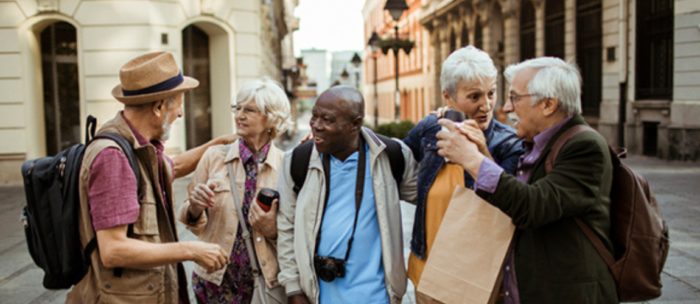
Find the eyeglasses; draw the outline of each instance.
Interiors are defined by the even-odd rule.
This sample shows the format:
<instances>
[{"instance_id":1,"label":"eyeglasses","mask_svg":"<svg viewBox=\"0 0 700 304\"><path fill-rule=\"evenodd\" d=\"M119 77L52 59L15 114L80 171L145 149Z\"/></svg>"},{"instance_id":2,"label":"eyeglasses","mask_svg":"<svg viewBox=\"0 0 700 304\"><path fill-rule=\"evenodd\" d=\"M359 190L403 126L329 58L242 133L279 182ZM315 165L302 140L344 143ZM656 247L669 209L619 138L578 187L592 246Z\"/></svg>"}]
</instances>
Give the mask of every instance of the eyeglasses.
<instances>
[{"instance_id":1,"label":"eyeglasses","mask_svg":"<svg viewBox=\"0 0 700 304\"><path fill-rule=\"evenodd\" d=\"M246 116L260 113L261 112L257 109L249 107L245 107L231 104L231 111L235 114L240 115L241 113L246 115Z\"/></svg>"},{"instance_id":2,"label":"eyeglasses","mask_svg":"<svg viewBox=\"0 0 700 304\"><path fill-rule=\"evenodd\" d=\"M522 98L535 96L539 96L539 94L527 94L519 95L510 93L509 92L508 97L514 107L515 102L516 102Z\"/></svg>"}]
</instances>

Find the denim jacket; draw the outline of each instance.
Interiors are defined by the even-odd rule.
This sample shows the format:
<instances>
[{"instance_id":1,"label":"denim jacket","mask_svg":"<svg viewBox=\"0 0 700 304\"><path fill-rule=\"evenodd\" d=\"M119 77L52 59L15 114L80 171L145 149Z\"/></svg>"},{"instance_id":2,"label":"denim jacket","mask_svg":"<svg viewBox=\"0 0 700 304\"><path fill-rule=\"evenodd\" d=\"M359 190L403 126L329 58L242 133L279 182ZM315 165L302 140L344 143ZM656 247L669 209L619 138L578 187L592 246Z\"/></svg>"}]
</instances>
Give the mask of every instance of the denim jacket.
<instances>
[{"instance_id":1,"label":"denim jacket","mask_svg":"<svg viewBox=\"0 0 700 304\"><path fill-rule=\"evenodd\" d=\"M409 133L403 141L410 147L416 160L420 163L417 183L418 189L417 205L410 248L413 254L420 259L424 259L426 248L425 219L427 194L444 162L444 158L438 155L436 145L437 141L436 134L441 128L435 115L429 115L420 121ZM516 132L510 127L492 119L488 127L484 132L489 151L493 157L495 162L501 166L507 173L512 174L516 168L520 157L525 151L522 145L522 141L516 136ZM464 175L465 187L472 188L474 180L465 170Z\"/></svg>"}]
</instances>

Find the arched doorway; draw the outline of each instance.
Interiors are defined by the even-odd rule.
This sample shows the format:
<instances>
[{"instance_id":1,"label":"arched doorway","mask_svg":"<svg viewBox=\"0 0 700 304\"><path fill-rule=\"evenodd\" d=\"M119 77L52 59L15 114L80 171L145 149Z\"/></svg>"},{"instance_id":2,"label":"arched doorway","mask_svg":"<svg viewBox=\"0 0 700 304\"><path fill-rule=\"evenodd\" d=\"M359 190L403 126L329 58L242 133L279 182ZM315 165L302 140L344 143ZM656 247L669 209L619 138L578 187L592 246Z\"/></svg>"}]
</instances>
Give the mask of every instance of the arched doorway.
<instances>
[{"instance_id":1,"label":"arched doorway","mask_svg":"<svg viewBox=\"0 0 700 304\"><path fill-rule=\"evenodd\" d=\"M209 36L195 25L191 25L182 30L183 54L183 74L196 78L200 83L199 87L185 93L185 117L186 145L187 149L194 148L211 140L212 136L211 97L209 43Z\"/></svg>"},{"instance_id":2,"label":"arched doorway","mask_svg":"<svg viewBox=\"0 0 700 304\"><path fill-rule=\"evenodd\" d=\"M76 28L67 22L57 22L46 27L40 34L41 56L43 91L43 100L47 155L54 155L72 145L79 143L81 138L80 127L80 96L79 83Z\"/></svg>"},{"instance_id":3,"label":"arched doorway","mask_svg":"<svg viewBox=\"0 0 700 304\"><path fill-rule=\"evenodd\" d=\"M475 23L474 45L476 47L483 50L483 28L481 22L481 16L477 15Z\"/></svg>"},{"instance_id":4,"label":"arched doorway","mask_svg":"<svg viewBox=\"0 0 700 304\"><path fill-rule=\"evenodd\" d=\"M565 12L564 1L553 0L545 1L545 56L552 56L561 58L565 58Z\"/></svg>"},{"instance_id":5,"label":"arched doorway","mask_svg":"<svg viewBox=\"0 0 700 304\"><path fill-rule=\"evenodd\" d=\"M576 6L577 10L576 25L576 55L577 63L580 69L583 83L581 101L582 99L582 111L584 115L591 116L599 116L600 103L602 98L602 0L578 0Z\"/></svg>"},{"instance_id":6,"label":"arched doorway","mask_svg":"<svg viewBox=\"0 0 700 304\"><path fill-rule=\"evenodd\" d=\"M535 40L535 29L536 17L534 4L531 1L527 0L521 4L520 17L520 61L536 57Z\"/></svg>"},{"instance_id":7,"label":"arched doorway","mask_svg":"<svg viewBox=\"0 0 700 304\"><path fill-rule=\"evenodd\" d=\"M469 45L469 31L466 22L462 22L461 39L461 47L463 47Z\"/></svg>"}]
</instances>

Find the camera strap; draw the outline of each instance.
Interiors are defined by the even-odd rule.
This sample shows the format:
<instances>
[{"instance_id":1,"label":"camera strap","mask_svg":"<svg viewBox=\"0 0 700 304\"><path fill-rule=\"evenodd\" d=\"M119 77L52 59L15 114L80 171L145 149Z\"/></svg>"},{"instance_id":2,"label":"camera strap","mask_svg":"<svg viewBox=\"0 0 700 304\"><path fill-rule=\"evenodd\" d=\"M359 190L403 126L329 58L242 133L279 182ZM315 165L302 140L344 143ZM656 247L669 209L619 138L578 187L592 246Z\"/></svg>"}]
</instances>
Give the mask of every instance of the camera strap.
<instances>
[{"instance_id":1,"label":"camera strap","mask_svg":"<svg viewBox=\"0 0 700 304\"><path fill-rule=\"evenodd\" d=\"M357 168L357 176L355 194L355 202L356 210L354 220L352 233L348 242L348 248L344 259L347 263L351 250L358 219L363 196L366 165L366 150L364 137L360 136L358 165ZM324 203L324 207L318 234L316 239L315 254L318 254L318 247L320 243L322 227L330 192L330 154L324 154L323 161L324 173L326 181L326 193Z\"/></svg>"}]
</instances>

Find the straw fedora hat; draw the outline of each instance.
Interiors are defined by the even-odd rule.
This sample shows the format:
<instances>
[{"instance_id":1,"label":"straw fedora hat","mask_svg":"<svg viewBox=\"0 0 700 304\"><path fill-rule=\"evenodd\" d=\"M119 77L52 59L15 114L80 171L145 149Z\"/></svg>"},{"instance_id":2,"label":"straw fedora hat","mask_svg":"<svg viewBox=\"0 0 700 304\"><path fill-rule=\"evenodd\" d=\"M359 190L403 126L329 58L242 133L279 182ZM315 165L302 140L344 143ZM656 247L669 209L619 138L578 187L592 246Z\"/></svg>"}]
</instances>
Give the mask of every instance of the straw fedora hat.
<instances>
[{"instance_id":1,"label":"straw fedora hat","mask_svg":"<svg viewBox=\"0 0 700 304\"><path fill-rule=\"evenodd\" d=\"M171 52L154 52L139 56L126 63L120 70L120 84L115 87L112 91L112 95L119 101L127 105L139 105L165 99L169 97L198 87L199 81L191 77L183 76Z\"/></svg>"}]
</instances>

